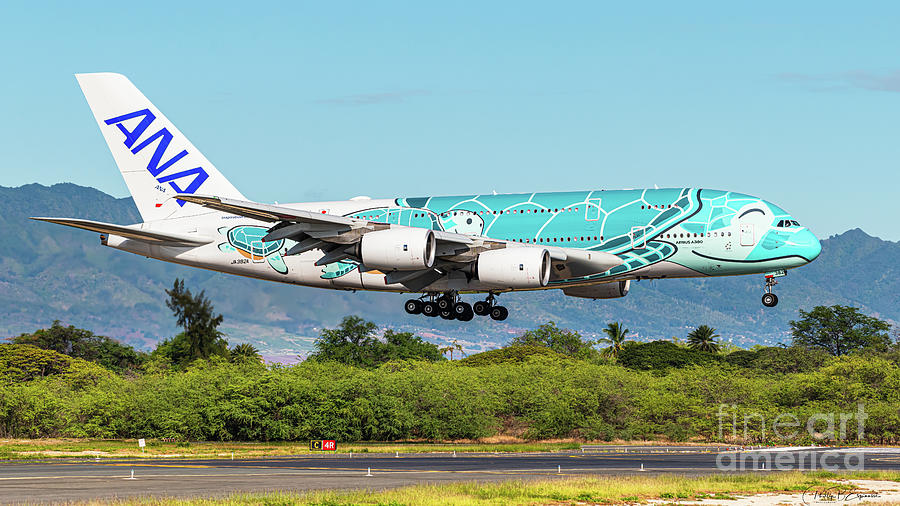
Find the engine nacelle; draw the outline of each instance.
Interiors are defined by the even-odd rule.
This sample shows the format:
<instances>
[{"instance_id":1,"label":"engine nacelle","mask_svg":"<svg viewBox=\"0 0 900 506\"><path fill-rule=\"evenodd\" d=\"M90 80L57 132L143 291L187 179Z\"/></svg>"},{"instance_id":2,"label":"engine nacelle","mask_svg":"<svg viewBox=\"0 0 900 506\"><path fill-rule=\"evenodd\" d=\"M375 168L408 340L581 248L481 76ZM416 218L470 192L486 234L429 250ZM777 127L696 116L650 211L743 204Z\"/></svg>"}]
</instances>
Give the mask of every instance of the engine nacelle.
<instances>
[{"instance_id":1,"label":"engine nacelle","mask_svg":"<svg viewBox=\"0 0 900 506\"><path fill-rule=\"evenodd\" d=\"M476 269L478 279L483 283L504 288L537 288L546 286L549 280L551 263L549 253L546 249L521 247L484 251L478 255Z\"/></svg>"},{"instance_id":2,"label":"engine nacelle","mask_svg":"<svg viewBox=\"0 0 900 506\"><path fill-rule=\"evenodd\" d=\"M434 262L436 247L435 236L432 230L419 228L394 228L386 230L370 232L363 235L359 244L359 256L365 266L385 271L395 271L418 270L431 268Z\"/></svg>"},{"instance_id":3,"label":"engine nacelle","mask_svg":"<svg viewBox=\"0 0 900 506\"><path fill-rule=\"evenodd\" d=\"M624 297L628 293L630 286L630 279L624 281L612 282L592 285L564 288L563 291L565 295L569 296L594 299L607 299Z\"/></svg>"}]
</instances>

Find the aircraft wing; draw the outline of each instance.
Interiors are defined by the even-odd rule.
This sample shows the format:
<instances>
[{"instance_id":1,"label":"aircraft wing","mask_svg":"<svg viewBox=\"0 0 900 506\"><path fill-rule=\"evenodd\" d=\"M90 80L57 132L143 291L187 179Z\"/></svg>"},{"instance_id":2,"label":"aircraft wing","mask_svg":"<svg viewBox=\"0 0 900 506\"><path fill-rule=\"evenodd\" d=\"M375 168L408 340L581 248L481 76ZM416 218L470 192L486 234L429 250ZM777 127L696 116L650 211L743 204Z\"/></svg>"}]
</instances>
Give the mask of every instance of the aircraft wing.
<instances>
[{"instance_id":1,"label":"aircraft wing","mask_svg":"<svg viewBox=\"0 0 900 506\"><path fill-rule=\"evenodd\" d=\"M197 246L213 242L212 238L191 234L176 233L141 229L139 225L126 226L82 219L39 217L33 217L30 219L58 224L105 234L109 234L136 240L164 245L179 246Z\"/></svg>"},{"instance_id":2,"label":"aircraft wing","mask_svg":"<svg viewBox=\"0 0 900 506\"><path fill-rule=\"evenodd\" d=\"M353 247L365 233L392 228L391 224L290 208L280 206L212 196L178 195L174 198L219 211L268 222L275 223L262 241L272 241L289 238L297 242L286 254L293 255L317 249L324 253L315 265L323 265L348 258L356 260ZM387 283L401 283L415 292L455 270L461 270L475 262L479 254L487 250L511 247L542 247L548 250L553 264L552 276L559 279L584 276L604 272L624 262L619 257L609 253L551 246L539 246L434 230L436 247L434 268L420 271L394 272L387 274ZM367 271L363 264L359 269Z\"/></svg>"},{"instance_id":3,"label":"aircraft wing","mask_svg":"<svg viewBox=\"0 0 900 506\"><path fill-rule=\"evenodd\" d=\"M363 233L391 228L390 224L309 211L293 209L281 206L210 196L178 195L174 198L231 214L243 216L254 219L276 223L264 240L270 241L305 235L322 241L343 244L354 243ZM475 244L476 240L470 236L442 231L433 231L439 247L451 245L467 246ZM444 247L445 254L460 248Z\"/></svg>"}]
</instances>

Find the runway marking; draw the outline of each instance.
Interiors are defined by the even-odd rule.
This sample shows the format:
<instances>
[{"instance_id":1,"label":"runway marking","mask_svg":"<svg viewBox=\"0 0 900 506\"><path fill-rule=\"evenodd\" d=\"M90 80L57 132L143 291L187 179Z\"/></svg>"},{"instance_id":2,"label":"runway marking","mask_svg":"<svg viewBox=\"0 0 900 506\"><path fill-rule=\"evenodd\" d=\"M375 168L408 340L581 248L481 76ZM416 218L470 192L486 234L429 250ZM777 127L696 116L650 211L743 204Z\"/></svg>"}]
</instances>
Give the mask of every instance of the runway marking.
<instances>
[{"instance_id":1,"label":"runway marking","mask_svg":"<svg viewBox=\"0 0 900 506\"><path fill-rule=\"evenodd\" d=\"M384 475L389 474L421 474L425 473L505 475L516 476L526 475L531 476L575 476L571 473L559 473L546 470L527 470L519 472L513 471L486 471L464 470L455 471L441 470L404 470L372 469L372 472ZM137 480L152 478L166 478L179 479L190 478L243 477L298 476L325 476L329 473L303 472L286 472L282 473L229 473L180 475L168 474L145 474L136 476ZM34 476L12 477L0 477L0 481L43 480L54 480L63 478L72 479L119 480L129 475L76 475L74 476ZM355 475L364 471L359 469L353 469ZM336 473L342 476L346 476L350 473ZM326 468L321 471L334 471L330 468ZM313 471L318 469L307 469Z\"/></svg>"},{"instance_id":2,"label":"runway marking","mask_svg":"<svg viewBox=\"0 0 900 506\"><path fill-rule=\"evenodd\" d=\"M150 467L173 468L213 468L218 467L211 465L189 464L163 464L141 463L101 463L96 465L111 467L117 466L122 467Z\"/></svg>"}]
</instances>

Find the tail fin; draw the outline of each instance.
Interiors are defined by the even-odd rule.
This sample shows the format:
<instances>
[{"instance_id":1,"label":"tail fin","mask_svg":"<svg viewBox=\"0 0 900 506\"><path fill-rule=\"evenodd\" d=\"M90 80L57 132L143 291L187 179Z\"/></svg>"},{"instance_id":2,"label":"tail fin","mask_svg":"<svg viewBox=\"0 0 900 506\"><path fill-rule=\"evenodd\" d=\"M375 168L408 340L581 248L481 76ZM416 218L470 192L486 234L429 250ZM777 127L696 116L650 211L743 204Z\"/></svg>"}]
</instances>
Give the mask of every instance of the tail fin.
<instances>
[{"instance_id":1,"label":"tail fin","mask_svg":"<svg viewBox=\"0 0 900 506\"><path fill-rule=\"evenodd\" d=\"M247 200L124 75L111 73L77 74L76 77L140 213L145 222L195 214L200 212L197 206L185 206L185 202L170 197L179 194L199 194Z\"/></svg>"}]
</instances>

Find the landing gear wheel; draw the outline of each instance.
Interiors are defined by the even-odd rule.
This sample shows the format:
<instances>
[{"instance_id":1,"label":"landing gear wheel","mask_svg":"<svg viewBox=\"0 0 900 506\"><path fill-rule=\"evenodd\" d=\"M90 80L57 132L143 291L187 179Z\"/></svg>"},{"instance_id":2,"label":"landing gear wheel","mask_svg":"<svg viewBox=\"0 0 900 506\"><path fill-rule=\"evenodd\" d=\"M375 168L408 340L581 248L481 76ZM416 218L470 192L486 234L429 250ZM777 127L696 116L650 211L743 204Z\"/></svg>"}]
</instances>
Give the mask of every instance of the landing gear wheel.
<instances>
[{"instance_id":1,"label":"landing gear wheel","mask_svg":"<svg viewBox=\"0 0 900 506\"><path fill-rule=\"evenodd\" d=\"M474 317L474 313L471 309L461 315L457 315L457 319L464 322L471 321Z\"/></svg>"},{"instance_id":2,"label":"landing gear wheel","mask_svg":"<svg viewBox=\"0 0 900 506\"><path fill-rule=\"evenodd\" d=\"M468 303L464 302L458 302L453 306L453 310L456 317L459 318L461 315L472 312L472 308Z\"/></svg>"},{"instance_id":3,"label":"landing gear wheel","mask_svg":"<svg viewBox=\"0 0 900 506\"><path fill-rule=\"evenodd\" d=\"M448 308L448 309L439 310L440 317L446 320L451 320L455 318L456 317L455 313L452 308Z\"/></svg>"},{"instance_id":4,"label":"landing gear wheel","mask_svg":"<svg viewBox=\"0 0 900 506\"><path fill-rule=\"evenodd\" d=\"M420 300L414 299L410 299L405 302L404 310L409 314L413 314L413 315L422 313L424 304Z\"/></svg>"},{"instance_id":5,"label":"landing gear wheel","mask_svg":"<svg viewBox=\"0 0 900 506\"><path fill-rule=\"evenodd\" d=\"M493 320L500 321L505 320L508 316L508 311L505 307L501 306L494 306L490 312L490 316Z\"/></svg>"},{"instance_id":6,"label":"landing gear wheel","mask_svg":"<svg viewBox=\"0 0 900 506\"><path fill-rule=\"evenodd\" d=\"M429 317L437 317L439 314L439 310L436 303L432 301L424 302L422 309L422 314Z\"/></svg>"},{"instance_id":7,"label":"landing gear wheel","mask_svg":"<svg viewBox=\"0 0 900 506\"><path fill-rule=\"evenodd\" d=\"M436 302L440 310L448 310L452 308L453 304L453 300L449 297L444 294L436 299Z\"/></svg>"},{"instance_id":8,"label":"landing gear wheel","mask_svg":"<svg viewBox=\"0 0 900 506\"><path fill-rule=\"evenodd\" d=\"M775 294L771 293L767 293L762 296L762 304L766 307L775 307L778 303L778 298Z\"/></svg>"},{"instance_id":9,"label":"landing gear wheel","mask_svg":"<svg viewBox=\"0 0 900 506\"><path fill-rule=\"evenodd\" d=\"M491 305L486 301L478 301L471 306L475 314L481 316L485 316L489 314L491 310Z\"/></svg>"}]
</instances>

